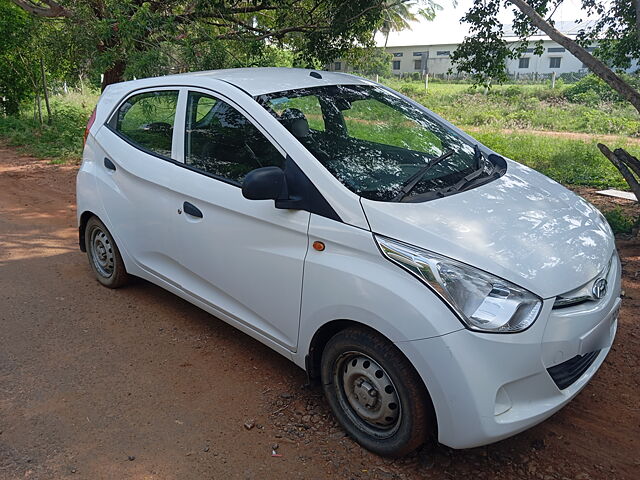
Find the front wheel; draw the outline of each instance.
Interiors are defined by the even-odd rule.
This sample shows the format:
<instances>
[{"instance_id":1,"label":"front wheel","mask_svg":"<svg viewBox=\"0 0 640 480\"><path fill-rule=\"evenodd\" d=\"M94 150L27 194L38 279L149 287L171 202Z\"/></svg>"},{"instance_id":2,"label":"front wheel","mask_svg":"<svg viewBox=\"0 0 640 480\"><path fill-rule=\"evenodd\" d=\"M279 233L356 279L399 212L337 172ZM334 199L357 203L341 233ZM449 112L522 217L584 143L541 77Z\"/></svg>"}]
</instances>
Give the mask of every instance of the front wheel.
<instances>
[{"instance_id":1,"label":"front wheel","mask_svg":"<svg viewBox=\"0 0 640 480\"><path fill-rule=\"evenodd\" d=\"M128 276L121 255L113 238L103 223L97 217L93 217L88 220L85 229L85 245L88 258L93 271L98 281L103 285L109 288L118 288L126 284L128 280Z\"/></svg>"},{"instance_id":2,"label":"front wheel","mask_svg":"<svg viewBox=\"0 0 640 480\"><path fill-rule=\"evenodd\" d=\"M323 387L326 398L339 422L349 435L364 447L373 452L385 456L400 456L411 452L423 444L434 427L430 398L417 372L396 346L374 331L366 328L347 328L330 339L323 351L321 369Z\"/></svg>"}]
</instances>

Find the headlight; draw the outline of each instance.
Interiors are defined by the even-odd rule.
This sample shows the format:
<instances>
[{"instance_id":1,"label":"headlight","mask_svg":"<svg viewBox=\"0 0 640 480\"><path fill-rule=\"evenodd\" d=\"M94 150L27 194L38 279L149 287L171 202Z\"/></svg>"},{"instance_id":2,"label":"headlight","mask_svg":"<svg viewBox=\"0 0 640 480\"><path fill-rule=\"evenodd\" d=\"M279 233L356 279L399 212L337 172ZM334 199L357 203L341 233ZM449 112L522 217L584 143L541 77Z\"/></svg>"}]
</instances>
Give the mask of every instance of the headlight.
<instances>
[{"instance_id":1,"label":"headlight","mask_svg":"<svg viewBox=\"0 0 640 480\"><path fill-rule=\"evenodd\" d=\"M486 332L517 332L526 329L535 321L541 308L541 299L530 292L505 280L451 259L416 247L382 237L376 236L376 240L384 256L416 276L421 280L431 286L455 311L469 329Z\"/></svg>"}]
</instances>

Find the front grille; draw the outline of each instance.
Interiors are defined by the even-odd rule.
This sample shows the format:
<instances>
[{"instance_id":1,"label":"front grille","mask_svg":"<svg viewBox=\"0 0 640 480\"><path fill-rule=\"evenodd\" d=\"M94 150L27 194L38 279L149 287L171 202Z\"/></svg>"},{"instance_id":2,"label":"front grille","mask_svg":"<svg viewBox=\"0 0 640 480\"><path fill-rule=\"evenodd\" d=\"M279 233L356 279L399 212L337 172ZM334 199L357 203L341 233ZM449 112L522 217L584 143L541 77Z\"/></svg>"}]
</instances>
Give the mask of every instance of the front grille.
<instances>
[{"instance_id":1,"label":"front grille","mask_svg":"<svg viewBox=\"0 0 640 480\"><path fill-rule=\"evenodd\" d=\"M591 296L584 296L572 298L566 298L558 296L554 302L553 309L560 309L580 305L586 302L595 300Z\"/></svg>"},{"instance_id":2,"label":"front grille","mask_svg":"<svg viewBox=\"0 0 640 480\"><path fill-rule=\"evenodd\" d=\"M582 376L584 373L595 360L600 351L599 350L583 355L578 355L562 363L546 369L560 390L566 389Z\"/></svg>"},{"instance_id":3,"label":"front grille","mask_svg":"<svg viewBox=\"0 0 640 480\"><path fill-rule=\"evenodd\" d=\"M612 285L614 284L613 271L617 269L611 269L615 262L614 261L617 257L617 252L614 250L606 268L595 277L582 286L576 289L557 296L554 302L553 309L559 309L579 305L588 302L596 302L602 299L594 296L593 288L595 283L600 279L605 279Z\"/></svg>"}]
</instances>

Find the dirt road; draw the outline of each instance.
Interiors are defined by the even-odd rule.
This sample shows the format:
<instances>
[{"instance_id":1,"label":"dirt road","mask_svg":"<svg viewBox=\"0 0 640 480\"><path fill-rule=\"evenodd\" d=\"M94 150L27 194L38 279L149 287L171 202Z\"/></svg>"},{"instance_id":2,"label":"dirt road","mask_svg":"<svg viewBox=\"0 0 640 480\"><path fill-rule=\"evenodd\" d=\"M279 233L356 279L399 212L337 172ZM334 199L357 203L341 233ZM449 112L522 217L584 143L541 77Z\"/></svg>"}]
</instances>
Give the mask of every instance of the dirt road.
<instances>
[{"instance_id":1,"label":"dirt road","mask_svg":"<svg viewBox=\"0 0 640 480\"><path fill-rule=\"evenodd\" d=\"M318 388L304 388L304 373L269 349L177 297L141 280L117 292L100 287L92 277L86 258L77 248L74 203L75 167L49 165L0 146L0 479L173 479L252 478L261 479L382 478L615 479L636 479L640 470L640 442L639 369L640 244L627 242L619 244L624 261L626 294L616 343L605 364L589 386L566 408L541 425L511 439L483 448L461 451L431 445L402 460L383 460L365 451L345 436L332 420ZM271 457L273 443L278 445L279 457Z\"/></svg>"}]
</instances>

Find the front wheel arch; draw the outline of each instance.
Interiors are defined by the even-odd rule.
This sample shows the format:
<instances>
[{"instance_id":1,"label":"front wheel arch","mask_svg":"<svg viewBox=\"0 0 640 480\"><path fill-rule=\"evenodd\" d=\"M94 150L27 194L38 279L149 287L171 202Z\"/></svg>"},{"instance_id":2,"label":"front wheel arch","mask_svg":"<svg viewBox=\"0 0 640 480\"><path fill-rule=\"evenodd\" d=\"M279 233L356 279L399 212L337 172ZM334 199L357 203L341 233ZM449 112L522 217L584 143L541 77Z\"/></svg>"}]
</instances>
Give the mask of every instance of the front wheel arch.
<instances>
[{"instance_id":1,"label":"front wheel arch","mask_svg":"<svg viewBox=\"0 0 640 480\"><path fill-rule=\"evenodd\" d=\"M326 345L331 338L338 333L343 330L350 327L359 327L368 328L366 325L356 321L346 320L336 320L330 321L321 326L314 334L310 343L309 350L305 358L305 369L310 380L317 381L320 379L320 367L322 354Z\"/></svg>"}]
</instances>

